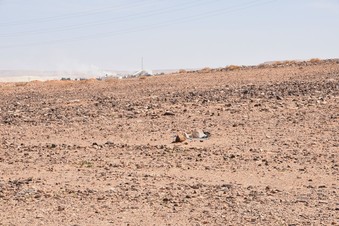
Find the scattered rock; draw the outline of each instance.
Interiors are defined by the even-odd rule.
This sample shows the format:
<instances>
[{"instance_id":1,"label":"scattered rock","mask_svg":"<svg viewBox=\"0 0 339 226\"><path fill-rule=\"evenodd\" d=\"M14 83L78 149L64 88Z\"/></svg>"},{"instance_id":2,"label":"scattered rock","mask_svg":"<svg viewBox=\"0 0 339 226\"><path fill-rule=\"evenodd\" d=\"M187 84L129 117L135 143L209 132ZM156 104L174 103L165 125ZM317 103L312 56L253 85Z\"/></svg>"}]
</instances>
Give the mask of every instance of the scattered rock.
<instances>
[{"instance_id":1,"label":"scattered rock","mask_svg":"<svg viewBox=\"0 0 339 226\"><path fill-rule=\"evenodd\" d=\"M207 138L209 137L203 132L204 131L200 129L196 129L192 131L192 138L200 139Z\"/></svg>"},{"instance_id":2,"label":"scattered rock","mask_svg":"<svg viewBox=\"0 0 339 226\"><path fill-rule=\"evenodd\" d=\"M65 209L65 207L58 206L57 210L60 211L66 210Z\"/></svg>"},{"instance_id":3,"label":"scattered rock","mask_svg":"<svg viewBox=\"0 0 339 226\"><path fill-rule=\"evenodd\" d=\"M166 111L164 114L164 116L173 116L176 114L170 111Z\"/></svg>"},{"instance_id":4,"label":"scattered rock","mask_svg":"<svg viewBox=\"0 0 339 226\"><path fill-rule=\"evenodd\" d=\"M283 97L277 95L276 98L278 100L283 100Z\"/></svg>"},{"instance_id":5,"label":"scattered rock","mask_svg":"<svg viewBox=\"0 0 339 226\"><path fill-rule=\"evenodd\" d=\"M179 134L178 132L175 138L175 141L173 142L178 143L186 141L187 137L188 136L184 133L183 132L179 132Z\"/></svg>"}]
</instances>

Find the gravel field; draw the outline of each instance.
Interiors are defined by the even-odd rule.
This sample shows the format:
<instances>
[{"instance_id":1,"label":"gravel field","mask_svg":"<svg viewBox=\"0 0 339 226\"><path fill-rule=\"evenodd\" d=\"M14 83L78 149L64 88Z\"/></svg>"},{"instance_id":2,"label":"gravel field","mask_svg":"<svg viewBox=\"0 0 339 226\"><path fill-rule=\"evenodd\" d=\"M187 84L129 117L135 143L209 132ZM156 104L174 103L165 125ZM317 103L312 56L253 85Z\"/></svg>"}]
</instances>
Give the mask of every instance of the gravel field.
<instances>
[{"instance_id":1,"label":"gravel field","mask_svg":"<svg viewBox=\"0 0 339 226\"><path fill-rule=\"evenodd\" d=\"M124 79L73 81L56 81L20 83L0 83L0 225L267 225L339 225L339 60L329 60L316 62L297 62L236 68L210 69L159 76ZM210 135L207 139L189 139L174 143L176 134L187 133L199 128Z\"/></svg>"}]
</instances>

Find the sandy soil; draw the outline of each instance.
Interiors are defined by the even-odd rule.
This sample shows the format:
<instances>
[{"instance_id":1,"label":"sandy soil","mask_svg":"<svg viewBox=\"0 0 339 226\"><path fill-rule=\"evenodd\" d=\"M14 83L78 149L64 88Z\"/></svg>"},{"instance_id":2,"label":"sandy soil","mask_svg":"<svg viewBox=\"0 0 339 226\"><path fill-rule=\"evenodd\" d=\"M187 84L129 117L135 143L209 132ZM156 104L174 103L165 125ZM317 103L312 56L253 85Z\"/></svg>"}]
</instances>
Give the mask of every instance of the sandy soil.
<instances>
[{"instance_id":1,"label":"sandy soil","mask_svg":"<svg viewBox=\"0 0 339 226\"><path fill-rule=\"evenodd\" d=\"M59 81L20 83L1 83L0 90L0 225L291 225L339 225L338 165L339 153L339 63L335 61L312 63L242 68L233 70L213 70L134 79L99 81ZM177 132L189 132L194 129L202 129L212 135L206 140L187 140L181 143L172 143Z\"/></svg>"}]
</instances>

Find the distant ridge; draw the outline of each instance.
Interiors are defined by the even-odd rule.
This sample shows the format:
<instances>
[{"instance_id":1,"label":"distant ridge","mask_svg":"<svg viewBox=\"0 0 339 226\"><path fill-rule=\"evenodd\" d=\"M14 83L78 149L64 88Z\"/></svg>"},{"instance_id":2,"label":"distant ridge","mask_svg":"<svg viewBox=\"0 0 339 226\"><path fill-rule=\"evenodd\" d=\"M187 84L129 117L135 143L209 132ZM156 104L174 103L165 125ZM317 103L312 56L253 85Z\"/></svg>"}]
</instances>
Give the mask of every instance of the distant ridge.
<instances>
[{"instance_id":1,"label":"distant ridge","mask_svg":"<svg viewBox=\"0 0 339 226\"><path fill-rule=\"evenodd\" d=\"M48 70L44 71L38 70L0 70L0 82L27 82L35 80L43 81L50 80L59 80L62 78L68 78L72 79L81 78L98 78L107 76L114 77L125 77L129 75L132 75L138 71L108 70L100 70L78 71L65 70L65 71ZM153 75L165 74L180 73L206 73L211 72L226 71L243 70L249 68L254 68L279 67L294 66L313 65L318 64L335 62L339 63L339 58L327 59L322 59L315 58L308 60L291 60L271 61L267 61L258 65L246 66L229 65L229 66L218 68L213 68L185 69L165 69L147 70L152 72Z\"/></svg>"}]
</instances>

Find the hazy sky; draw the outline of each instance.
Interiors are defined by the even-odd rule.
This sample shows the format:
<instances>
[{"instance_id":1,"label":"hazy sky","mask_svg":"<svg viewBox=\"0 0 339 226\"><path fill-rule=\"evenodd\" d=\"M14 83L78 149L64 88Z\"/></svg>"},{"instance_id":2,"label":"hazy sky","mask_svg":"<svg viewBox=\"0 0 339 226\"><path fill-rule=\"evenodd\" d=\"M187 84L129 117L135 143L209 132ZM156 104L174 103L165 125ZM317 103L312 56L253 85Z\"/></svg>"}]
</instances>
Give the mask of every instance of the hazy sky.
<instances>
[{"instance_id":1,"label":"hazy sky","mask_svg":"<svg viewBox=\"0 0 339 226\"><path fill-rule=\"evenodd\" d=\"M67 70L83 70L96 68L107 69L133 70L140 68L140 58L144 57L145 67L149 69L167 69L211 67L219 67L231 64L243 65L260 63L265 61L289 59L330 58L339 57L339 0L193 0L43 0L0 0L0 70L10 69Z\"/></svg>"}]
</instances>

